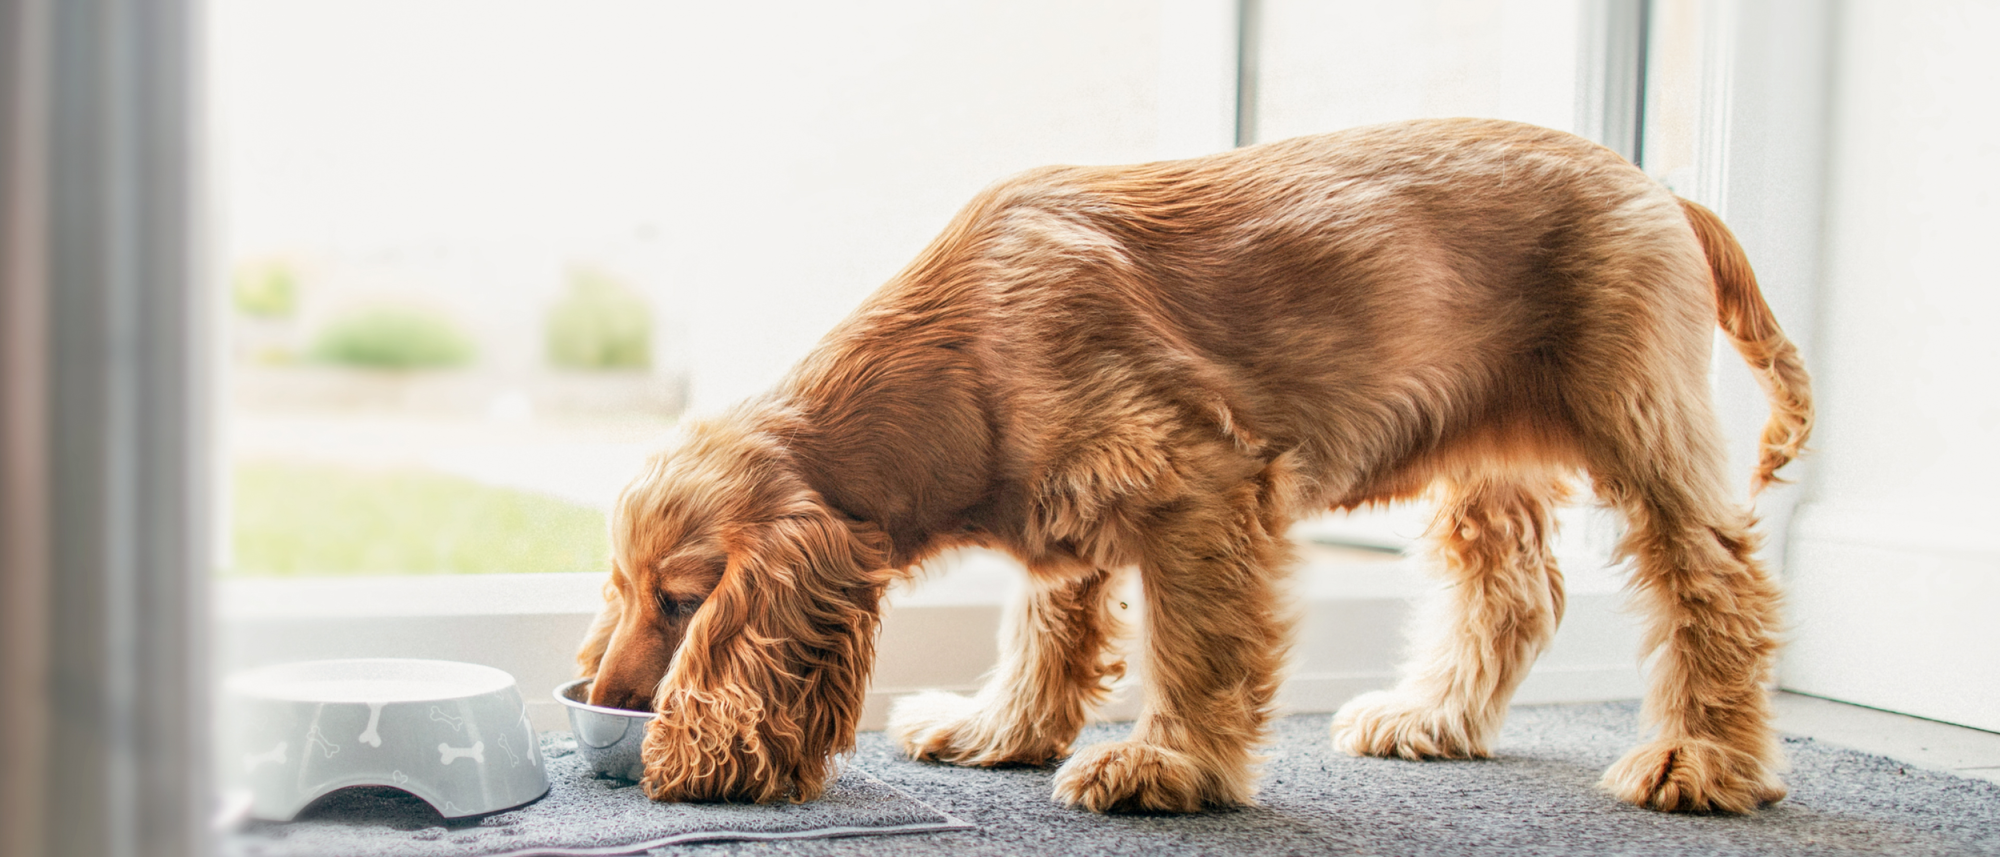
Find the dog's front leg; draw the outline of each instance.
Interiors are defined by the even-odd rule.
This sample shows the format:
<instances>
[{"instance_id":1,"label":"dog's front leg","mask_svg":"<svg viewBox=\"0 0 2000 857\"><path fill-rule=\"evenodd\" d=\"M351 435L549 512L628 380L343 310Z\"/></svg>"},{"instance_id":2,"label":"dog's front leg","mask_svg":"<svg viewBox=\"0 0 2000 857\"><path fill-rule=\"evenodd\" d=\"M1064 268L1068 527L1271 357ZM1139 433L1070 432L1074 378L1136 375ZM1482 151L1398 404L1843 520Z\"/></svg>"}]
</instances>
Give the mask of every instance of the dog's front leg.
<instances>
[{"instance_id":1,"label":"dog's front leg","mask_svg":"<svg viewBox=\"0 0 2000 857\"><path fill-rule=\"evenodd\" d=\"M1262 528L1256 489L1246 485L1238 489L1193 496L1146 522L1145 548L1141 565L1147 607L1145 708L1129 740L1089 746L1075 754L1059 769L1054 783L1056 799L1094 811L1197 811L1206 806L1248 805L1254 796L1254 747L1261 742L1288 633L1276 610L1274 588L1289 559L1288 544Z\"/></svg>"},{"instance_id":2,"label":"dog's front leg","mask_svg":"<svg viewBox=\"0 0 2000 857\"><path fill-rule=\"evenodd\" d=\"M1031 569L1030 584L1022 600L1011 606L1003 621L1000 664L978 694L970 698L937 690L899 700L890 714L889 732L909 756L961 765L1044 764L1067 755L1091 707L1102 700L1108 689L1105 682L1123 673L1123 661L1106 661L1106 649L1119 632L1120 622L1106 610L1114 576L1105 570L1074 563L1064 566L1039 566Z\"/></svg>"}]
</instances>

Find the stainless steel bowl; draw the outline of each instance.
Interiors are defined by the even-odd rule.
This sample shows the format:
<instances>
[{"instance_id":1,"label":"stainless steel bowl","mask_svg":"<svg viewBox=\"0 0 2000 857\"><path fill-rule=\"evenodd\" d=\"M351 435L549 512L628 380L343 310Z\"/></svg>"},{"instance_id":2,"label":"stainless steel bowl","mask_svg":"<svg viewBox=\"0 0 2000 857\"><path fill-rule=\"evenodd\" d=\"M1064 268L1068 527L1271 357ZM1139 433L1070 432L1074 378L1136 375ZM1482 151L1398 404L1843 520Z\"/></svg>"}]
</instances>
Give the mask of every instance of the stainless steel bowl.
<instances>
[{"instance_id":1,"label":"stainless steel bowl","mask_svg":"<svg viewBox=\"0 0 2000 857\"><path fill-rule=\"evenodd\" d=\"M592 678L582 678L558 686L553 693L555 699L565 707L577 742L577 749L596 774L634 781L642 779L644 767L639 753L649 724L656 716L653 712L628 710L591 705L587 701Z\"/></svg>"}]
</instances>

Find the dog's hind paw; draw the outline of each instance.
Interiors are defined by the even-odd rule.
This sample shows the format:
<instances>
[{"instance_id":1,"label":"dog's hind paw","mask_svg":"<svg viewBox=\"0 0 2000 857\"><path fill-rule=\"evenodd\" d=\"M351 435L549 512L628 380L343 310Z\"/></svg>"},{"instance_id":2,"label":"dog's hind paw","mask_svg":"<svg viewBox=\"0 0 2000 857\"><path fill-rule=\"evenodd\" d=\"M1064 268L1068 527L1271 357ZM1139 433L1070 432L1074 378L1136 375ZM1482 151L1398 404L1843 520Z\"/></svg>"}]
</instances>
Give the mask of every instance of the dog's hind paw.
<instances>
[{"instance_id":1,"label":"dog's hind paw","mask_svg":"<svg viewBox=\"0 0 2000 857\"><path fill-rule=\"evenodd\" d=\"M1642 807L1664 811L1748 813L1761 806L1777 803L1788 793L1774 771L1756 754L1709 741L1660 739L1644 744L1613 765L1604 776L1601 784L1623 801Z\"/></svg>"},{"instance_id":2,"label":"dog's hind paw","mask_svg":"<svg viewBox=\"0 0 2000 857\"><path fill-rule=\"evenodd\" d=\"M1054 796L1059 802L1097 812L1196 812L1209 805L1243 805L1251 803L1247 775L1231 789L1227 781L1202 770L1191 756L1157 745L1128 741L1090 746L1073 755L1058 771L1054 780Z\"/></svg>"},{"instance_id":3,"label":"dog's hind paw","mask_svg":"<svg viewBox=\"0 0 2000 857\"><path fill-rule=\"evenodd\" d=\"M1342 706L1331 723L1332 744L1348 753L1359 756L1398 757L1412 760L1485 758L1489 755L1483 730L1477 729L1468 713L1445 707L1413 703L1392 692L1378 691L1359 696Z\"/></svg>"},{"instance_id":4,"label":"dog's hind paw","mask_svg":"<svg viewBox=\"0 0 2000 857\"><path fill-rule=\"evenodd\" d=\"M937 690L899 699L892 707L887 731L908 757L965 766L1044 765L1067 754L1069 739L1055 739L1015 722L1006 722L975 699Z\"/></svg>"}]
</instances>

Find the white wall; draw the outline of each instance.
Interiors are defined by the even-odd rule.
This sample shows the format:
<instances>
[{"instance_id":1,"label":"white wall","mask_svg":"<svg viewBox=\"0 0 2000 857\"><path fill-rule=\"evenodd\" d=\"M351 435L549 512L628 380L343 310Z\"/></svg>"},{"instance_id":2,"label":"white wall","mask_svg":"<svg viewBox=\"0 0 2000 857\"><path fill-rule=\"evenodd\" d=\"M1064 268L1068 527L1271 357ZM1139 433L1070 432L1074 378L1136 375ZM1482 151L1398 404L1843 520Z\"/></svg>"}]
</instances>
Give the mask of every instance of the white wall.
<instances>
[{"instance_id":1,"label":"white wall","mask_svg":"<svg viewBox=\"0 0 2000 857\"><path fill-rule=\"evenodd\" d=\"M1837 18L1823 265L1816 347L1809 353L1818 395L1815 469L1792 529L1789 586L1794 628L1781 679L1790 689L2000 731L2000 545L2000 498L1993 489L2000 476L2000 272L1990 257L2000 226L2000 126L1991 86L2000 79L2000 4L1964 0L1849 2Z\"/></svg>"}]
</instances>

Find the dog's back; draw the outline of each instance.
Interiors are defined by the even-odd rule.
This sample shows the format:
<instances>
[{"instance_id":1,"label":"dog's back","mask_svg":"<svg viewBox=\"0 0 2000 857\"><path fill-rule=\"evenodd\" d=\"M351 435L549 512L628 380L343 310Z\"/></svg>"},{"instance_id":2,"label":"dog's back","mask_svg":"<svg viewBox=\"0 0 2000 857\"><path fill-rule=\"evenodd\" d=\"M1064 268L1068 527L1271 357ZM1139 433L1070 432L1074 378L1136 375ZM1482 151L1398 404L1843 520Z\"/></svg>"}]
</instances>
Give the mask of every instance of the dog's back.
<instances>
[{"instance_id":1,"label":"dog's back","mask_svg":"<svg viewBox=\"0 0 2000 857\"><path fill-rule=\"evenodd\" d=\"M1582 375L1668 370L1696 381L1714 317L1702 254L1674 197L1614 153L1572 135L1512 122L1445 120L1379 126L1252 147L1205 158L1121 167L1060 167L1033 171L987 189L919 262L870 302L880 308L935 302L963 315L968 351L977 354L997 418L1000 462L1024 469L1053 466L1060 449L1108 442L1171 443L1131 437L1132 426L1197 424L1249 446L1290 449L1318 487L1307 505L1347 505L1419 491L1458 450L1539 444L1548 457L1567 456L1566 392Z\"/></svg>"}]
</instances>

